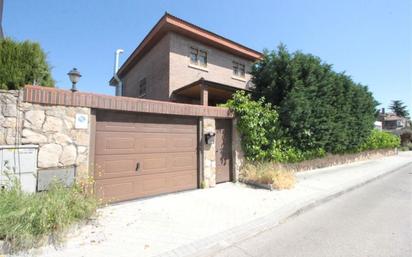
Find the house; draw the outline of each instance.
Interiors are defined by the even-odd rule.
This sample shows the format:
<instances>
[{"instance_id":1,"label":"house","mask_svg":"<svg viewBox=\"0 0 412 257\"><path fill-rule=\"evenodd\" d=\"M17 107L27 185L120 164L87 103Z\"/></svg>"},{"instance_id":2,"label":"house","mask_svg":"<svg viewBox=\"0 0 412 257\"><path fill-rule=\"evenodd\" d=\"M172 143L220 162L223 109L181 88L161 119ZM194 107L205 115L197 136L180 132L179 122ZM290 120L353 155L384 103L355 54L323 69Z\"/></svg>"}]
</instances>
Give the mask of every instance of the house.
<instances>
[{"instance_id":1,"label":"house","mask_svg":"<svg viewBox=\"0 0 412 257\"><path fill-rule=\"evenodd\" d=\"M385 109L383 107L381 111L379 114L378 119L382 124L382 129L385 130L399 130L408 127L410 127L409 120L404 117L397 116L395 113L385 113Z\"/></svg>"},{"instance_id":2,"label":"house","mask_svg":"<svg viewBox=\"0 0 412 257\"><path fill-rule=\"evenodd\" d=\"M114 76L110 81L110 85L119 87L122 96L143 98L150 99L211 106L226 102L236 90L251 90L251 67L254 62L262 57L262 53L254 50L169 14L165 13L116 73L122 83L118 83Z\"/></svg>"}]
</instances>

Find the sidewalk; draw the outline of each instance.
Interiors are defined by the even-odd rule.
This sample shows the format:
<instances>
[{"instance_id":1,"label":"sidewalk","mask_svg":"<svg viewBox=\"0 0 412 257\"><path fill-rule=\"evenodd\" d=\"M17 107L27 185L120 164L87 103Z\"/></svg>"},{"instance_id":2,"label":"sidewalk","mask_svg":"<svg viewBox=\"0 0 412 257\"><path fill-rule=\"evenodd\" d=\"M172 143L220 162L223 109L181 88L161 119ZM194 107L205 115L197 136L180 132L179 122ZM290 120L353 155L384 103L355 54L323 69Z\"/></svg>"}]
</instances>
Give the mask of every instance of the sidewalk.
<instances>
[{"instance_id":1,"label":"sidewalk","mask_svg":"<svg viewBox=\"0 0 412 257\"><path fill-rule=\"evenodd\" d=\"M224 183L212 189L191 191L173 194L142 200L132 201L99 209L99 217L96 222L80 229L70 236L65 246L58 249L48 246L30 253L31 256L36 252L41 256L167 256L207 256L207 252L212 252L235 242L259 233L284 221L288 218L347 191L360 186L372 180L412 163L412 152L403 152L399 155L299 173L297 186L293 190L277 191L269 191L262 189L253 189L242 184Z\"/></svg>"}]
</instances>

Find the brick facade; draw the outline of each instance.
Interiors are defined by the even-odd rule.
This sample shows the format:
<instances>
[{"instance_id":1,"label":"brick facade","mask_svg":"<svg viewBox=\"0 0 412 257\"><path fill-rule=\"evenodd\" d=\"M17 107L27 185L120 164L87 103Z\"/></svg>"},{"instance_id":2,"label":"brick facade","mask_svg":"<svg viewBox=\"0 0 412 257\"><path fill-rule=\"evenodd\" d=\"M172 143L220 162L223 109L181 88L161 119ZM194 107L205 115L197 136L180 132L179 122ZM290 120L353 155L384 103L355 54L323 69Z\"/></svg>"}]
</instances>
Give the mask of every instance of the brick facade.
<instances>
[{"instance_id":1,"label":"brick facade","mask_svg":"<svg viewBox=\"0 0 412 257\"><path fill-rule=\"evenodd\" d=\"M241 89L245 89L248 82L251 78L250 74L252 62L243 58L234 55L212 47L198 42L183 36L176 33L171 33L170 40L170 76L169 93L171 94L173 91L200 79L200 78L222 84L234 87ZM189 52L190 54L190 47L196 47L196 48L207 51L207 66L203 69L196 69L195 66L190 65ZM233 76L233 61L245 64L246 70L245 78L240 79Z\"/></svg>"}]
</instances>

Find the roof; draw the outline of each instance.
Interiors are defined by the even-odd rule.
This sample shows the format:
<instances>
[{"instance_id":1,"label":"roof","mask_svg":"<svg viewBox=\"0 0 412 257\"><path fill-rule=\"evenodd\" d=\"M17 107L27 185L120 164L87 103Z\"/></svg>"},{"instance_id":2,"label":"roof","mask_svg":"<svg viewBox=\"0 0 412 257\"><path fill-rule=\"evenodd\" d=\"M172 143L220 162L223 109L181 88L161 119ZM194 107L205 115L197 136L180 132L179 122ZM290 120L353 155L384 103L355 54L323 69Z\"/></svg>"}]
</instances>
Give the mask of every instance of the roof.
<instances>
[{"instance_id":1,"label":"roof","mask_svg":"<svg viewBox=\"0 0 412 257\"><path fill-rule=\"evenodd\" d=\"M193 87L197 86L201 84L207 85L207 86L215 88L219 88L223 90L231 92L235 92L239 90L247 91L248 92L252 92L252 90L245 88L241 88L235 87L228 85L220 83L219 83L212 81L203 79L205 78L200 78L200 79L182 87L177 89L173 91L174 94L178 94L178 93L186 90Z\"/></svg>"},{"instance_id":2,"label":"roof","mask_svg":"<svg viewBox=\"0 0 412 257\"><path fill-rule=\"evenodd\" d=\"M392 121L401 120L405 119L405 118L398 116L394 113L386 113L382 114L382 112L379 116L380 120L383 121Z\"/></svg>"},{"instance_id":3,"label":"roof","mask_svg":"<svg viewBox=\"0 0 412 257\"><path fill-rule=\"evenodd\" d=\"M262 53L240 44L195 25L172 15L168 13L165 13L128 58L120 68L118 72L119 77L124 76L133 66L137 62L165 35L169 32L175 32L196 40L203 43L244 58L250 60L254 61L262 58Z\"/></svg>"}]
</instances>

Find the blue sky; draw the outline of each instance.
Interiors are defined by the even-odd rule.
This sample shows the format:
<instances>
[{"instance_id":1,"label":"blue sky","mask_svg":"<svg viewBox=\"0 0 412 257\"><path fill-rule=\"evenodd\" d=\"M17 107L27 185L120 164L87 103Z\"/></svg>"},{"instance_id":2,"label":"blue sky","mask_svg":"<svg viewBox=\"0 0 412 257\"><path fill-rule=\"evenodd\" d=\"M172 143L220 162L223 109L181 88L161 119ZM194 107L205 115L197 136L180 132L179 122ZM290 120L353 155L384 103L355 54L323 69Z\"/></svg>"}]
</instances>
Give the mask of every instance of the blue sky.
<instances>
[{"instance_id":1,"label":"blue sky","mask_svg":"<svg viewBox=\"0 0 412 257\"><path fill-rule=\"evenodd\" d=\"M5 34L13 39L38 41L47 53L49 62L53 68L53 76L59 88L70 88L70 83L66 74L72 67L77 67L83 75L78 85L80 90L114 95L114 89L107 84L112 74L115 48L123 48L125 52L120 60L123 61L127 58L165 11L235 41L257 50L274 49L281 41L292 51L299 50L319 56L323 60L334 65L334 69L339 72L346 71L355 81L369 86L375 97L385 108L393 98L403 100L411 111L412 99L412 0L376 0L372 1L358 0L334 1L327 0L299 1L290 0L248 1L239 0L235 1L210 0L206 1L184 0L175 1L157 0L144 1L130 0L117 1L113 0L5 0L3 26Z\"/></svg>"}]
</instances>

